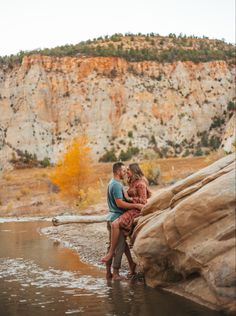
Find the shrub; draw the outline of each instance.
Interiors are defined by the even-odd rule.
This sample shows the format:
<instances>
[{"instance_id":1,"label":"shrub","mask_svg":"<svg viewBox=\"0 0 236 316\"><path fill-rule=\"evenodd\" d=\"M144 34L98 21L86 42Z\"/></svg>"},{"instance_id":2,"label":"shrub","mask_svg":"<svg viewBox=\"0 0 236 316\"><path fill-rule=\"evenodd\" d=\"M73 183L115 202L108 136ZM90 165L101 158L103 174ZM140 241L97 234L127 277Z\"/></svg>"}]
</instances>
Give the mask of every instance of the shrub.
<instances>
[{"instance_id":1,"label":"shrub","mask_svg":"<svg viewBox=\"0 0 236 316\"><path fill-rule=\"evenodd\" d=\"M126 143L124 139L122 139L118 142L121 143L119 144L126 145Z\"/></svg>"},{"instance_id":2,"label":"shrub","mask_svg":"<svg viewBox=\"0 0 236 316\"><path fill-rule=\"evenodd\" d=\"M157 143L154 135L152 135L150 140L149 143L154 145L155 147L157 144Z\"/></svg>"},{"instance_id":3,"label":"shrub","mask_svg":"<svg viewBox=\"0 0 236 316\"><path fill-rule=\"evenodd\" d=\"M137 147L130 147L129 150L131 151L132 155L137 155L139 152L139 148Z\"/></svg>"},{"instance_id":4,"label":"shrub","mask_svg":"<svg viewBox=\"0 0 236 316\"><path fill-rule=\"evenodd\" d=\"M29 153L26 149L23 154L21 156L23 162L27 164L29 164L31 162L35 162L37 161L37 157L36 154L33 154Z\"/></svg>"},{"instance_id":5,"label":"shrub","mask_svg":"<svg viewBox=\"0 0 236 316\"><path fill-rule=\"evenodd\" d=\"M203 154L203 152L201 148L199 146L199 149L198 147L194 153L194 156L202 156Z\"/></svg>"},{"instance_id":6,"label":"shrub","mask_svg":"<svg viewBox=\"0 0 236 316\"><path fill-rule=\"evenodd\" d=\"M20 192L22 196L25 195L27 195L30 191L30 189L26 187L22 187L24 188L21 188Z\"/></svg>"},{"instance_id":7,"label":"shrub","mask_svg":"<svg viewBox=\"0 0 236 316\"><path fill-rule=\"evenodd\" d=\"M210 143L209 141L210 147L213 147L211 148L215 150L218 149L220 146L220 142L221 144L220 138L217 136L213 135L210 139Z\"/></svg>"},{"instance_id":8,"label":"shrub","mask_svg":"<svg viewBox=\"0 0 236 316\"><path fill-rule=\"evenodd\" d=\"M99 188L94 188L90 187L86 190L82 189L80 190L78 195L79 197L77 201L76 202L76 206L80 208L80 209L88 207L89 205L97 203L101 196L101 190L97 189Z\"/></svg>"},{"instance_id":9,"label":"shrub","mask_svg":"<svg viewBox=\"0 0 236 316\"><path fill-rule=\"evenodd\" d=\"M168 147L163 147L161 148L159 154L160 152L160 158L165 158L167 155L168 151Z\"/></svg>"},{"instance_id":10,"label":"shrub","mask_svg":"<svg viewBox=\"0 0 236 316\"><path fill-rule=\"evenodd\" d=\"M186 157L190 155L190 153L189 149L186 149L184 153L183 152L183 157Z\"/></svg>"},{"instance_id":11,"label":"shrub","mask_svg":"<svg viewBox=\"0 0 236 316\"><path fill-rule=\"evenodd\" d=\"M133 132L131 131L128 132L128 137L132 138L133 136Z\"/></svg>"},{"instance_id":12,"label":"shrub","mask_svg":"<svg viewBox=\"0 0 236 316\"><path fill-rule=\"evenodd\" d=\"M64 93L63 96L64 97L69 97L70 96L70 92L68 91Z\"/></svg>"},{"instance_id":13,"label":"shrub","mask_svg":"<svg viewBox=\"0 0 236 316\"><path fill-rule=\"evenodd\" d=\"M38 155L34 154L29 153L26 149L24 152L20 150L17 150L18 157L18 159L13 151L12 156L12 157L11 161L17 169L18 168L24 168L41 167L45 167L43 168L50 166L50 158L46 157L42 160L38 160L37 156Z\"/></svg>"},{"instance_id":14,"label":"shrub","mask_svg":"<svg viewBox=\"0 0 236 316\"><path fill-rule=\"evenodd\" d=\"M113 162L117 161L117 158L115 154L115 150L114 148L109 151L107 149L106 152L99 158L99 162Z\"/></svg>"},{"instance_id":15,"label":"shrub","mask_svg":"<svg viewBox=\"0 0 236 316\"><path fill-rule=\"evenodd\" d=\"M130 160L132 157L132 156L131 152L127 150L125 153L122 149L119 156L119 160L124 161Z\"/></svg>"},{"instance_id":16,"label":"shrub","mask_svg":"<svg viewBox=\"0 0 236 316\"><path fill-rule=\"evenodd\" d=\"M225 119L223 118L217 117L213 117L212 121L213 121L210 127L210 129L219 127L223 124L225 123Z\"/></svg>"},{"instance_id":17,"label":"shrub","mask_svg":"<svg viewBox=\"0 0 236 316\"><path fill-rule=\"evenodd\" d=\"M130 160L131 158L139 153L139 148L135 147L129 147L126 152L122 150L121 151L120 155L119 156L119 160L124 161Z\"/></svg>"},{"instance_id":18,"label":"shrub","mask_svg":"<svg viewBox=\"0 0 236 316\"><path fill-rule=\"evenodd\" d=\"M23 151L18 149L19 150L16 150L18 157L17 159L15 154L16 153L12 154L11 164L12 162L16 168L30 168L39 166L39 162L37 159L37 158L36 154L32 154L27 151L28 150Z\"/></svg>"},{"instance_id":19,"label":"shrub","mask_svg":"<svg viewBox=\"0 0 236 316\"><path fill-rule=\"evenodd\" d=\"M144 159L151 160L157 159L161 157L160 156L159 153L154 150L156 149L146 148L148 149L143 149L142 151Z\"/></svg>"},{"instance_id":20,"label":"shrub","mask_svg":"<svg viewBox=\"0 0 236 316\"><path fill-rule=\"evenodd\" d=\"M236 104L234 102L230 101L227 106L227 110L230 111L235 111L236 109Z\"/></svg>"},{"instance_id":21,"label":"shrub","mask_svg":"<svg viewBox=\"0 0 236 316\"><path fill-rule=\"evenodd\" d=\"M150 185L157 185L159 181L159 178L161 173L160 171L160 167L158 163L154 160L149 160L151 161L147 161L140 164L141 170L142 170Z\"/></svg>"},{"instance_id":22,"label":"shrub","mask_svg":"<svg viewBox=\"0 0 236 316\"><path fill-rule=\"evenodd\" d=\"M206 131L202 133L201 138L201 145L205 147L208 147L209 143L208 139L208 135Z\"/></svg>"},{"instance_id":23,"label":"shrub","mask_svg":"<svg viewBox=\"0 0 236 316\"><path fill-rule=\"evenodd\" d=\"M12 180L12 176L7 174L4 174L3 177L4 180L8 181Z\"/></svg>"},{"instance_id":24,"label":"shrub","mask_svg":"<svg viewBox=\"0 0 236 316\"><path fill-rule=\"evenodd\" d=\"M113 68L108 75L108 77L112 79L117 77L117 73L118 74L116 69L114 68Z\"/></svg>"},{"instance_id":25,"label":"shrub","mask_svg":"<svg viewBox=\"0 0 236 316\"><path fill-rule=\"evenodd\" d=\"M46 157L41 161L40 160L40 165L45 168L49 166L50 166L50 158Z\"/></svg>"}]
</instances>

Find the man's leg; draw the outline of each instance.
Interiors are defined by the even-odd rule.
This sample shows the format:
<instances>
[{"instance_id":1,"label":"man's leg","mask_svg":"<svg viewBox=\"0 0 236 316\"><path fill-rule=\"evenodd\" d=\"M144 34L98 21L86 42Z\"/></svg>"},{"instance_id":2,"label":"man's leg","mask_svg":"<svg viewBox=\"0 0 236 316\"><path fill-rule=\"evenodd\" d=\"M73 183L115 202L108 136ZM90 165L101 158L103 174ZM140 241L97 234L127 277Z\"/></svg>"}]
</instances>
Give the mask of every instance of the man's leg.
<instances>
[{"instance_id":1,"label":"man's leg","mask_svg":"<svg viewBox=\"0 0 236 316\"><path fill-rule=\"evenodd\" d=\"M107 280L112 279L113 275L111 271L111 264L108 264L107 262L106 267L106 278Z\"/></svg>"},{"instance_id":2,"label":"man's leg","mask_svg":"<svg viewBox=\"0 0 236 316\"><path fill-rule=\"evenodd\" d=\"M112 257L110 260L106 262L106 277L108 280L113 278L111 277L113 276L111 271L112 261ZM111 243L111 223L109 222L107 222L107 227L109 235L109 242L107 250L107 252L109 251Z\"/></svg>"},{"instance_id":3,"label":"man's leg","mask_svg":"<svg viewBox=\"0 0 236 316\"><path fill-rule=\"evenodd\" d=\"M135 275L136 265L136 263L134 262L132 257L131 254L129 247L126 241L125 244L125 254L127 258L129 266L130 274L129 272L130 276L131 276Z\"/></svg>"},{"instance_id":4,"label":"man's leg","mask_svg":"<svg viewBox=\"0 0 236 316\"><path fill-rule=\"evenodd\" d=\"M122 280L123 278L119 275L120 265L121 267L122 256L125 250L125 246L126 242L125 241L125 237L123 233L121 232L118 239L118 243L116 247L115 253L113 259L113 265L112 263L113 269L113 275L112 279L115 281L118 280Z\"/></svg>"}]
</instances>

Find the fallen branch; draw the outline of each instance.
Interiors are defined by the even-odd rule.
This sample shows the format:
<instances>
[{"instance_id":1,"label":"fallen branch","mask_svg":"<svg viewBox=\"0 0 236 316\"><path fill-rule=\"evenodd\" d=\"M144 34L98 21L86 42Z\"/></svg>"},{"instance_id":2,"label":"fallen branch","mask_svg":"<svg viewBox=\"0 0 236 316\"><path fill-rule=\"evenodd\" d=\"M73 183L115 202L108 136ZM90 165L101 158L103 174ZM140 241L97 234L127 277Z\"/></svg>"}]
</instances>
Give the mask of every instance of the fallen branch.
<instances>
[{"instance_id":1,"label":"fallen branch","mask_svg":"<svg viewBox=\"0 0 236 316\"><path fill-rule=\"evenodd\" d=\"M95 215L93 216L66 216L54 217L52 220L53 225L56 226L67 224L82 223L89 224L93 223L97 223L106 222L107 215Z\"/></svg>"}]
</instances>

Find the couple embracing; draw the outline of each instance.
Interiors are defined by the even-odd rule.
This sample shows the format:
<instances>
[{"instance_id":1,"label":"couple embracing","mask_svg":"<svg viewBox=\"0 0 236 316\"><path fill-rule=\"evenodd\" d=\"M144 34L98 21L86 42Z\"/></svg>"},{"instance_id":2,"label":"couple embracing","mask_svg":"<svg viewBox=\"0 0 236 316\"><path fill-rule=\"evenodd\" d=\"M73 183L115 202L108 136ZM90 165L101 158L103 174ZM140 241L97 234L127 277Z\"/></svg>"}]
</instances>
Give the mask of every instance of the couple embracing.
<instances>
[{"instance_id":1,"label":"couple embracing","mask_svg":"<svg viewBox=\"0 0 236 316\"><path fill-rule=\"evenodd\" d=\"M136 265L132 258L129 247L126 241L126 237L132 233L134 219L140 215L141 210L146 203L149 196L150 198L150 192L147 185L147 181L137 163L131 163L127 169L122 162L117 162L113 164L113 177L108 184L107 199L109 210L109 214L107 220L107 226L109 233L109 238L110 244L107 255L102 258L101 261L106 264L107 274L107 279L120 280L122 279L119 273L123 252L126 256L128 261L131 276L135 275L135 271ZM127 174L129 187L126 193L122 183L122 182ZM111 266L113 269L113 275L111 272Z\"/></svg>"}]
</instances>

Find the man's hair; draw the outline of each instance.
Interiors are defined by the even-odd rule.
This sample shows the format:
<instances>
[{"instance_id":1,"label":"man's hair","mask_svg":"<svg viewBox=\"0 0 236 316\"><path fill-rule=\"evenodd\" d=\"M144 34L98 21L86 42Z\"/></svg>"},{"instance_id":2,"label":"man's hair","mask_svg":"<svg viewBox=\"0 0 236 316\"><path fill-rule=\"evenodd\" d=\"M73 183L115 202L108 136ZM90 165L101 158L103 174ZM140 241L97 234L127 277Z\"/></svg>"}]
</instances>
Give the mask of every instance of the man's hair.
<instances>
[{"instance_id":1,"label":"man's hair","mask_svg":"<svg viewBox=\"0 0 236 316\"><path fill-rule=\"evenodd\" d=\"M117 171L121 169L122 166L124 166L124 163L122 162L117 162L113 164L113 168L111 169L113 169L113 173L117 173Z\"/></svg>"}]
</instances>

